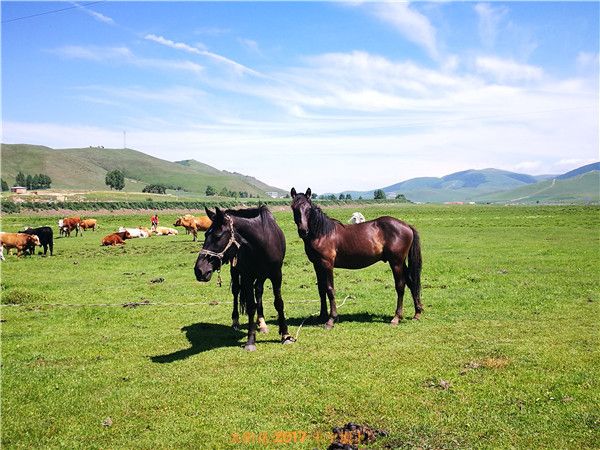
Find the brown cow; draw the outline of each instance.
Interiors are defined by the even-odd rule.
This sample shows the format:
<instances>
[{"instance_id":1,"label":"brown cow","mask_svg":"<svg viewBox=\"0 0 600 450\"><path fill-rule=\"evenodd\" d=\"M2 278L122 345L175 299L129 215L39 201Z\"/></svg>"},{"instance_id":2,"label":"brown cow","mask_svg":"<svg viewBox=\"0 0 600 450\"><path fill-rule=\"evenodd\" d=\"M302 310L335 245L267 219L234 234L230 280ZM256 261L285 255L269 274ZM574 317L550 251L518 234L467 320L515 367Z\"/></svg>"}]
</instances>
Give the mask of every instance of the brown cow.
<instances>
[{"instance_id":1,"label":"brown cow","mask_svg":"<svg viewBox=\"0 0 600 450\"><path fill-rule=\"evenodd\" d=\"M11 249L16 248L17 250L17 256L21 256L22 252L29 249L33 249L37 246L41 246L38 236L21 233L12 233L0 232L0 246L6 247L6 249L10 251Z\"/></svg>"},{"instance_id":2,"label":"brown cow","mask_svg":"<svg viewBox=\"0 0 600 450\"><path fill-rule=\"evenodd\" d=\"M124 240L131 239L131 235L126 231L120 232L110 234L104 237L101 244L103 246L107 246L122 245L125 243Z\"/></svg>"},{"instance_id":3,"label":"brown cow","mask_svg":"<svg viewBox=\"0 0 600 450\"><path fill-rule=\"evenodd\" d=\"M207 216L197 217L187 214L187 215L179 217L174 224L174 226L182 226L189 232L193 234L193 241L196 241L198 231L205 231L211 226L212 222Z\"/></svg>"},{"instance_id":4,"label":"brown cow","mask_svg":"<svg viewBox=\"0 0 600 450\"><path fill-rule=\"evenodd\" d=\"M79 222L79 226L81 231L81 235L83 235L83 230L90 229L94 231L96 230L97 224L97 220L95 219L84 219Z\"/></svg>"},{"instance_id":5,"label":"brown cow","mask_svg":"<svg viewBox=\"0 0 600 450\"><path fill-rule=\"evenodd\" d=\"M78 235L80 228L80 224L81 220L80 217L71 217L62 219L62 226L59 220L59 226L62 235L63 231L66 236L70 236L71 231L76 230L76 236Z\"/></svg>"}]
</instances>

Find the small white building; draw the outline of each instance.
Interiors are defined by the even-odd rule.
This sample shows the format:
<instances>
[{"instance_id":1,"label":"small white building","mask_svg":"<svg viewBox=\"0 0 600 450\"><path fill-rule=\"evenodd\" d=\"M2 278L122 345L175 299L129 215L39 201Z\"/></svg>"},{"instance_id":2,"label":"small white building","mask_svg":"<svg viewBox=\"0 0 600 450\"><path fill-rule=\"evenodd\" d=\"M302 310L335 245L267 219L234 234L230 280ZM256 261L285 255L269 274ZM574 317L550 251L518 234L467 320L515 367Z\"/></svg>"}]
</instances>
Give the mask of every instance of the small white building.
<instances>
[{"instance_id":1,"label":"small white building","mask_svg":"<svg viewBox=\"0 0 600 450\"><path fill-rule=\"evenodd\" d=\"M272 198L279 198L280 196L281 195L277 192L266 192L266 194Z\"/></svg>"},{"instance_id":2,"label":"small white building","mask_svg":"<svg viewBox=\"0 0 600 450\"><path fill-rule=\"evenodd\" d=\"M27 188L22 186L15 186L11 187L11 193L20 194L26 194L27 192Z\"/></svg>"}]
</instances>

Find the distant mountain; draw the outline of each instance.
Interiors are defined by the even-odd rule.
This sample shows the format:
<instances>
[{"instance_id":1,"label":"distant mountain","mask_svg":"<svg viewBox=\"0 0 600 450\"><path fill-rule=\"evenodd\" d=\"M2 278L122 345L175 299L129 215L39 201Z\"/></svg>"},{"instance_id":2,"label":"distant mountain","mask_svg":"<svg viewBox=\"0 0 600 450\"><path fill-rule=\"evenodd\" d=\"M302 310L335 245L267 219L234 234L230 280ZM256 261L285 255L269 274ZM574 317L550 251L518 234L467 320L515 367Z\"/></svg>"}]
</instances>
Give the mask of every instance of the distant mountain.
<instances>
[{"instance_id":1,"label":"distant mountain","mask_svg":"<svg viewBox=\"0 0 600 450\"><path fill-rule=\"evenodd\" d=\"M599 184L595 180L600 169L600 162L584 166L561 175L543 175L535 176L490 168L481 170L467 170L450 174L440 178L434 177L423 177L415 178L381 188L387 195L393 197L397 194L403 194L408 199L414 202L429 202L433 203L454 202L467 202L471 201L480 202L497 201L501 202L512 201L521 198L527 201L592 201L598 201L598 194ZM344 191L343 194L351 194L353 198L373 198L374 190L369 191ZM570 183L562 182L573 179ZM586 176L581 175L593 174Z\"/></svg>"},{"instance_id":2,"label":"distant mountain","mask_svg":"<svg viewBox=\"0 0 600 450\"><path fill-rule=\"evenodd\" d=\"M224 188L234 191L245 191L252 194L264 196L267 191L286 193L281 189L269 186L251 177L219 170L194 160L181 161L177 163L159 159L135 150L129 149L82 148L74 149L52 149L48 147L22 144L1 144L1 177L10 184L14 183L17 173L21 171L27 174L46 173L52 178L52 188L91 190L106 190L105 176L108 171L115 169L122 169L126 176L125 190L140 192L146 184L162 183L169 186L180 187L187 191L203 194L207 185L211 185L218 191Z\"/></svg>"},{"instance_id":3,"label":"distant mountain","mask_svg":"<svg viewBox=\"0 0 600 450\"><path fill-rule=\"evenodd\" d=\"M556 179L561 180L568 179L592 171L600 171L600 162L595 162L575 169L565 173L556 177Z\"/></svg>"},{"instance_id":4,"label":"distant mountain","mask_svg":"<svg viewBox=\"0 0 600 450\"><path fill-rule=\"evenodd\" d=\"M408 199L415 202L438 202L461 201L473 201L482 194L506 190L530 184L534 184L538 181L534 176L490 168L481 170L467 170L450 174L440 178L436 177L425 177L415 178L381 188L387 195L402 194ZM373 198L373 190L363 192L348 192L355 198L361 197L366 198Z\"/></svg>"},{"instance_id":5,"label":"distant mountain","mask_svg":"<svg viewBox=\"0 0 600 450\"><path fill-rule=\"evenodd\" d=\"M596 203L600 202L600 170L593 170L565 178L558 177L542 181L535 184L529 185L506 191L481 196L476 200L481 202L522 203L552 203L556 202L567 203L587 203L592 202Z\"/></svg>"}]
</instances>

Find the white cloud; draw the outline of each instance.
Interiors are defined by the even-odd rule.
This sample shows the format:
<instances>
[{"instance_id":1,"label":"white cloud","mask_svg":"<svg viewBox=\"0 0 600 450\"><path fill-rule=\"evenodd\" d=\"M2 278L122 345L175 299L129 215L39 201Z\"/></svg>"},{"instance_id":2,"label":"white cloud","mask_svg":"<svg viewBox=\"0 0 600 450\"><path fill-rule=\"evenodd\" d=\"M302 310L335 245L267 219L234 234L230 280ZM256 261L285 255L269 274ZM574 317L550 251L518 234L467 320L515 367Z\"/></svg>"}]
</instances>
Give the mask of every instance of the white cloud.
<instances>
[{"instance_id":1,"label":"white cloud","mask_svg":"<svg viewBox=\"0 0 600 450\"><path fill-rule=\"evenodd\" d=\"M600 63L600 54L596 53L588 52L579 52L576 59L576 62L579 68L585 69L590 68L594 69L597 71L599 67Z\"/></svg>"},{"instance_id":2,"label":"white cloud","mask_svg":"<svg viewBox=\"0 0 600 450\"><path fill-rule=\"evenodd\" d=\"M239 63L221 55L183 43L170 40L163 37L152 34L147 34L144 39L172 48L201 56L207 57L214 61L227 66L239 74L249 74L257 76L261 76L258 72Z\"/></svg>"},{"instance_id":3,"label":"white cloud","mask_svg":"<svg viewBox=\"0 0 600 450\"><path fill-rule=\"evenodd\" d=\"M144 68L177 71L184 71L199 74L204 70L203 66L191 61L183 60L173 60L149 58L142 58L137 56L128 47L108 47L86 46L66 46L50 51L53 53L65 58L74 59L80 59L115 64L113 63L132 65Z\"/></svg>"},{"instance_id":4,"label":"white cloud","mask_svg":"<svg viewBox=\"0 0 600 450\"><path fill-rule=\"evenodd\" d=\"M424 48L431 57L435 59L439 56L436 39L436 31L427 17L414 9L410 7L409 3L394 2L392 3L366 3L365 5L378 19L391 25L402 35L408 40Z\"/></svg>"},{"instance_id":5,"label":"white cloud","mask_svg":"<svg viewBox=\"0 0 600 450\"><path fill-rule=\"evenodd\" d=\"M542 162L540 161L521 161L514 166L515 170L528 172L529 171L538 169L542 166Z\"/></svg>"},{"instance_id":6,"label":"white cloud","mask_svg":"<svg viewBox=\"0 0 600 450\"><path fill-rule=\"evenodd\" d=\"M508 13L508 9L504 6L494 7L488 3L477 3L474 8L478 15L479 19L478 30L479 28L479 34L483 44L487 47L492 47L495 43L498 33L498 29L501 22Z\"/></svg>"},{"instance_id":7,"label":"white cloud","mask_svg":"<svg viewBox=\"0 0 600 450\"><path fill-rule=\"evenodd\" d=\"M478 57L475 62L476 68L480 73L484 73L490 75L496 79L503 82L508 81L531 81L541 79L543 75L543 70L541 67L518 63L512 60L498 58L496 57Z\"/></svg>"}]
</instances>

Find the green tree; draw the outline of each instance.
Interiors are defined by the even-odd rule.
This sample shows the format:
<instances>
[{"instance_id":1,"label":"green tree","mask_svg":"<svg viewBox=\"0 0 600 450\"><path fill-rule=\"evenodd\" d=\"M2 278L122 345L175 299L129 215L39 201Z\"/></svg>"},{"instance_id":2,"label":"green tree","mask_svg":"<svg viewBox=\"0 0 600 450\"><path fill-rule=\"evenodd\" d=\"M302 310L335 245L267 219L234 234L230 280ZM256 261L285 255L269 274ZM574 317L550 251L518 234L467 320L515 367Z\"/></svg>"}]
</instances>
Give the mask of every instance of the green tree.
<instances>
[{"instance_id":1,"label":"green tree","mask_svg":"<svg viewBox=\"0 0 600 450\"><path fill-rule=\"evenodd\" d=\"M160 184L150 184L152 185L148 185L143 188L142 192L147 193L167 194L166 193L167 186Z\"/></svg>"},{"instance_id":2,"label":"green tree","mask_svg":"<svg viewBox=\"0 0 600 450\"><path fill-rule=\"evenodd\" d=\"M39 174L35 174L34 176L33 174L32 180L31 189L38 189L41 187L40 178L39 179L40 175Z\"/></svg>"},{"instance_id":3,"label":"green tree","mask_svg":"<svg viewBox=\"0 0 600 450\"><path fill-rule=\"evenodd\" d=\"M317 199L318 195L317 194L313 192L311 195L312 200L313 199Z\"/></svg>"},{"instance_id":4,"label":"green tree","mask_svg":"<svg viewBox=\"0 0 600 450\"><path fill-rule=\"evenodd\" d=\"M205 192L206 196L214 196L216 193L216 191L214 187L210 185L209 184L206 188Z\"/></svg>"},{"instance_id":5,"label":"green tree","mask_svg":"<svg viewBox=\"0 0 600 450\"><path fill-rule=\"evenodd\" d=\"M400 200L407 201L407 200L403 194L397 194L395 197L395 199Z\"/></svg>"},{"instance_id":6,"label":"green tree","mask_svg":"<svg viewBox=\"0 0 600 450\"><path fill-rule=\"evenodd\" d=\"M27 187L28 190L32 189L33 182L33 178L29 173L26 177L25 185L23 186Z\"/></svg>"},{"instance_id":7,"label":"green tree","mask_svg":"<svg viewBox=\"0 0 600 450\"><path fill-rule=\"evenodd\" d=\"M378 200L382 199L386 199L386 195L384 191L382 189L378 189L374 191L374 199Z\"/></svg>"},{"instance_id":8,"label":"green tree","mask_svg":"<svg viewBox=\"0 0 600 450\"><path fill-rule=\"evenodd\" d=\"M1 189L3 192L8 191L9 191L9 187L7 182L3 179L1 179Z\"/></svg>"},{"instance_id":9,"label":"green tree","mask_svg":"<svg viewBox=\"0 0 600 450\"><path fill-rule=\"evenodd\" d=\"M346 195L345 199L348 200L352 200L352 198L351 194L346 194Z\"/></svg>"},{"instance_id":10,"label":"green tree","mask_svg":"<svg viewBox=\"0 0 600 450\"><path fill-rule=\"evenodd\" d=\"M125 177L123 172L119 169L115 169L107 173L105 179L105 184L112 189L119 190L123 190L125 183Z\"/></svg>"},{"instance_id":11,"label":"green tree","mask_svg":"<svg viewBox=\"0 0 600 450\"><path fill-rule=\"evenodd\" d=\"M17 186L25 186L26 182L26 178L24 174L20 171L19 171L16 177L15 184Z\"/></svg>"},{"instance_id":12,"label":"green tree","mask_svg":"<svg viewBox=\"0 0 600 450\"><path fill-rule=\"evenodd\" d=\"M223 187L219 193L219 196L228 197L230 196L230 194L229 190L225 187Z\"/></svg>"},{"instance_id":13,"label":"green tree","mask_svg":"<svg viewBox=\"0 0 600 450\"><path fill-rule=\"evenodd\" d=\"M341 193L340 192L338 199L340 200L344 200L345 198L345 194Z\"/></svg>"}]
</instances>

